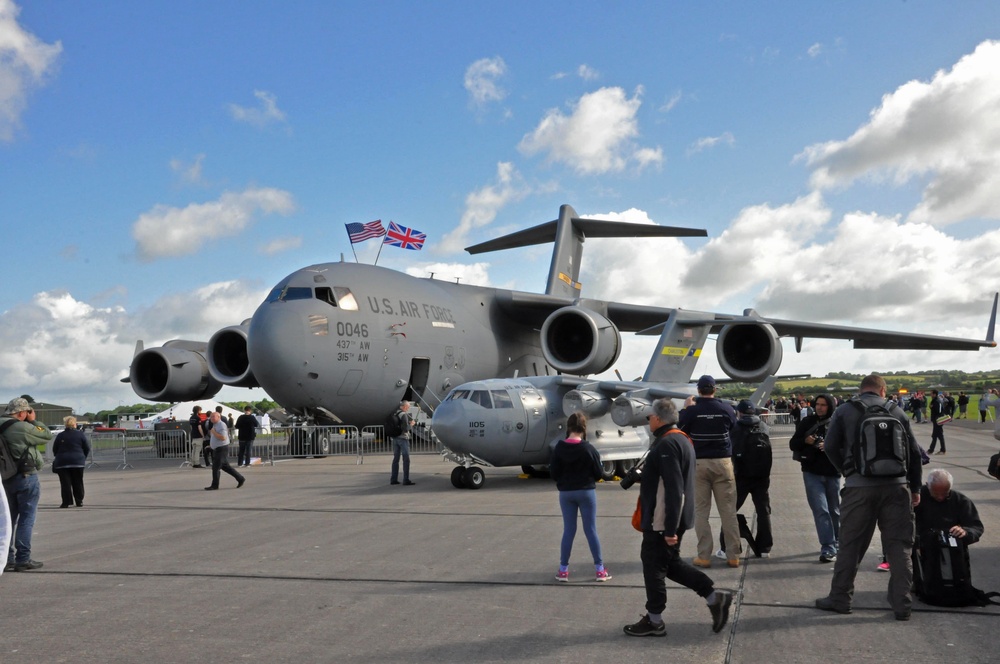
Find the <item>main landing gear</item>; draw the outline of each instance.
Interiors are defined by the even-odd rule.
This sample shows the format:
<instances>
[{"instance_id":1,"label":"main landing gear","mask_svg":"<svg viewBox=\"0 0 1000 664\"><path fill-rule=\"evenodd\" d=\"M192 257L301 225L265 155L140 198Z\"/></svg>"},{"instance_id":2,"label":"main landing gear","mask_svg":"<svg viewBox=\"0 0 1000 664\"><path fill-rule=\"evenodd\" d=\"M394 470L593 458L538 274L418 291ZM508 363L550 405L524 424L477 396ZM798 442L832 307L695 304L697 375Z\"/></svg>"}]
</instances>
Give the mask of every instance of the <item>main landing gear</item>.
<instances>
[{"instance_id":1,"label":"main landing gear","mask_svg":"<svg viewBox=\"0 0 1000 664\"><path fill-rule=\"evenodd\" d=\"M459 488L478 489L482 487L485 481L485 473L482 468L475 466L471 466L467 468L458 465L451 473L451 482L455 488Z\"/></svg>"}]
</instances>

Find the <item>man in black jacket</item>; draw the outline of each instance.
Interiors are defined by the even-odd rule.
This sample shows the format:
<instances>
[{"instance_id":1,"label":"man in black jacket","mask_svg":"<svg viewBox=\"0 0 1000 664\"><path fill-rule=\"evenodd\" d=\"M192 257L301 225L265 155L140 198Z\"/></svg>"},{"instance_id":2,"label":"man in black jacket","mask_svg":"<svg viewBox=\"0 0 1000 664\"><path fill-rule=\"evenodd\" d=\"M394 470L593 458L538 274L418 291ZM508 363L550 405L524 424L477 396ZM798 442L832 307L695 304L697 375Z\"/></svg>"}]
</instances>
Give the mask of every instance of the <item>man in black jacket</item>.
<instances>
[{"instance_id":1,"label":"man in black jacket","mask_svg":"<svg viewBox=\"0 0 1000 664\"><path fill-rule=\"evenodd\" d=\"M831 395L821 393L813 401L813 414L799 422L789 444L794 459L800 461L807 500L812 512L821 549L819 556L820 563L832 563L837 559L840 524L840 502L841 474L833 465L824 452L824 441L828 425L835 408L835 401Z\"/></svg>"},{"instance_id":2,"label":"man in black jacket","mask_svg":"<svg viewBox=\"0 0 1000 664\"><path fill-rule=\"evenodd\" d=\"M238 460L237 467L249 467L251 458L252 445L255 438L258 424L256 418L252 413L252 406L246 405L244 409L244 413L237 418L235 425L238 437Z\"/></svg>"},{"instance_id":3,"label":"man in black jacket","mask_svg":"<svg viewBox=\"0 0 1000 664\"><path fill-rule=\"evenodd\" d=\"M984 531L984 525L973 502L967 496L953 489L953 478L947 470L935 469L928 473L926 484L920 488L921 501L914 511L916 527L916 551L933 544L943 531L968 546L979 541ZM967 547L964 551L966 570L971 570ZM918 589L921 581L920 575L915 573Z\"/></svg>"},{"instance_id":4,"label":"man in black jacket","mask_svg":"<svg viewBox=\"0 0 1000 664\"><path fill-rule=\"evenodd\" d=\"M640 486L642 542L641 557L647 599L646 604L647 613L638 622L624 626L623 631L629 636L666 636L666 629L662 617L667 601L665 578L691 589L706 600L712 616L712 630L718 634L726 624L732 599L732 592L715 589L712 579L680 557L682 534L694 524L694 497L695 461L690 439L676 427L678 417L676 409L670 399L659 399L653 403L648 423L655 439L645 459Z\"/></svg>"},{"instance_id":5,"label":"man in black jacket","mask_svg":"<svg viewBox=\"0 0 1000 664\"><path fill-rule=\"evenodd\" d=\"M934 454L935 446L938 440L940 440L940 454L944 455L946 452L943 425L938 420L947 414L947 409L946 402L942 396L940 396L938 390L932 390L930 405L930 418L932 425L932 434L930 446L928 450L928 454Z\"/></svg>"}]
</instances>

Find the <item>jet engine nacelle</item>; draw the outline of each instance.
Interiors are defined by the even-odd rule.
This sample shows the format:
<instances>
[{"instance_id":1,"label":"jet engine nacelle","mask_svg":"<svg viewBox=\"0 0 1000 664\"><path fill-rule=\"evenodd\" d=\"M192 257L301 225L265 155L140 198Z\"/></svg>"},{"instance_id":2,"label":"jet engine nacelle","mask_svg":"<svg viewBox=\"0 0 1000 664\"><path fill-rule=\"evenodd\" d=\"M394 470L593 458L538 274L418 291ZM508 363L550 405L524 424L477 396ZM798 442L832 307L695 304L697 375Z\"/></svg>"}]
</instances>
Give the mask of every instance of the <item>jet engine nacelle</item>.
<instances>
[{"instance_id":1,"label":"jet engine nacelle","mask_svg":"<svg viewBox=\"0 0 1000 664\"><path fill-rule=\"evenodd\" d=\"M616 425L624 427L640 427L647 424L647 417L652 411L652 405L649 399L622 394L615 399L611 408L611 418Z\"/></svg>"},{"instance_id":2,"label":"jet engine nacelle","mask_svg":"<svg viewBox=\"0 0 1000 664\"><path fill-rule=\"evenodd\" d=\"M621 338L617 327L604 316L582 307L568 306L553 312L544 322L541 331L541 343L543 355L548 363L560 372L577 375L584 375L603 372L613 365L621 352Z\"/></svg>"},{"instance_id":3,"label":"jet engine nacelle","mask_svg":"<svg viewBox=\"0 0 1000 664\"><path fill-rule=\"evenodd\" d=\"M762 324L726 325L719 335L717 342L717 357L722 369L730 378L742 382L759 382L768 376L776 373L782 360L782 348L778 335L770 325Z\"/></svg>"},{"instance_id":4,"label":"jet engine nacelle","mask_svg":"<svg viewBox=\"0 0 1000 664\"><path fill-rule=\"evenodd\" d=\"M224 328L216 332L209 341L207 356L210 374L213 379L225 385L251 388L260 386L250 368L250 363L248 355L248 337L249 319L242 324Z\"/></svg>"},{"instance_id":5,"label":"jet engine nacelle","mask_svg":"<svg viewBox=\"0 0 1000 664\"><path fill-rule=\"evenodd\" d=\"M177 402L211 398L222 388L221 383L211 377L206 358L206 344L202 342L176 340L165 343L162 347L145 349L134 356L129 372L129 381L137 395L151 402Z\"/></svg>"},{"instance_id":6,"label":"jet engine nacelle","mask_svg":"<svg viewBox=\"0 0 1000 664\"><path fill-rule=\"evenodd\" d=\"M567 417L577 411L581 411L591 419L606 415L611 406L611 401L607 395L597 392L582 390L570 390L563 398L563 411Z\"/></svg>"}]
</instances>

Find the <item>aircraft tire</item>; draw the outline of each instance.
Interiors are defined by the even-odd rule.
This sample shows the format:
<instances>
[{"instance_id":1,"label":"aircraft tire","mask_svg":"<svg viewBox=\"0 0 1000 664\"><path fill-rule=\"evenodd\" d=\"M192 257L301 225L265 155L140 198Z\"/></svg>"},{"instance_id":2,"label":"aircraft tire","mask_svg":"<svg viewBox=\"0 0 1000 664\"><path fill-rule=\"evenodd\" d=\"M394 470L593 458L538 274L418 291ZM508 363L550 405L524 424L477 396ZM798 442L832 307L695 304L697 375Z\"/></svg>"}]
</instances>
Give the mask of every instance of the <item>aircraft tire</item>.
<instances>
[{"instance_id":1,"label":"aircraft tire","mask_svg":"<svg viewBox=\"0 0 1000 664\"><path fill-rule=\"evenodd\" d=\"M485 472L480 467L473 466L464 470L463 479L465 487L471 489L478 489L482 487L485 482Z\"/></svg>"},{"instance_id":2,"label":"aircraft tire","mask_svg":"<svg viewBox=\"0 0 1000 664\"><path fill-rule=\"evenodd\" d=\"M636 459L623 459L616 462L616 472L619 477L625 477L629 470L636 466Z\"/></svg>"},{"instance_id":3,"label":"aircraft tire","mask_svg":"<svg viewBox=\"0 0 1000 664\"><path fill-rule=\"evenodd\" d=\"M460 466L456 466L451 473L451 482L454 487L460 489L465 488L464 476L465 468Z\"/></svg>"},{"instance_id":4,"label":"aircraft tire","mask_svg":"<svg viewBox=\"0 0 1000 664\"><path fill-rule=\"evenodd\" d=\"M616 470L616 462L612 461L602 461L602 469L601 476L604 481L611 481L614 479Z\"/></svg>"}]
</instances>

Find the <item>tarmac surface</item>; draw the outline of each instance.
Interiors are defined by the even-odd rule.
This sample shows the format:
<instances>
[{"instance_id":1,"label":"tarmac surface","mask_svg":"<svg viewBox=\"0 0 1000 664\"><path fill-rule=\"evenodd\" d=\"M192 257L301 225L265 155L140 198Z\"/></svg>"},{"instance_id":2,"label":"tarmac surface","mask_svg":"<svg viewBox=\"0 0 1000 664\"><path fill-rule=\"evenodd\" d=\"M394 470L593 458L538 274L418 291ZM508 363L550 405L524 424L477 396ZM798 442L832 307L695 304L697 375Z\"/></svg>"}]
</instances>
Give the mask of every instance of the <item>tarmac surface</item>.
<instances>
[{"instance_id":1,"label":"tarmac surface","mask_svg":"<svg viewBox=\"0 0 1000 664\"><path fill-rule=\"evenodd\" d=\"M478 491L453 489L449 477L453 466L436 456L414 456L411 476L417 486L389 486L389 457L301 459L248 469L242 490L225 474L219 491L208 492L209 472L155 460L123 472L108 466L87 470L85 507L59 509L58 477L45 469L32 554L45 568L0 576L0 661L5 662L540 662L769 662L998 661L993 638L1000 627L1000 608L939 609L915 601L912 621L897 623L885 599L888 574L878 572L878 533L858 575L853 615L816 611L812 602L827 593L833 564L818 563L818 546L797 463L791 460L786 438L776 438L771 495L775 544L771 559L746 559L738 570L718 560L709 572L718 586L737 591L729 623L720 634L712 634L709 610L693 591L668 584L667 638L625 637L621 628L645 613L638 535L629 525L638 487L625 492L615 482L598 485L599 532L611 581L597 584L582 529L576 537L569 584L555 582L561 526L556 490L550 480L518 478L519 469L487 469L486 485ZM1000 590L1000 484L984 472L990 455L1000 447L989 424L961 421L947 426L948 452L924 468L948 468L960 489L974 500L987 529L982 541L971 549L974 584L984 590ZM929 444L930 426L915 426L921 444ZM694 556L694 532L682 543L685 556Z\"/></svg>"}]
</instances>

